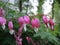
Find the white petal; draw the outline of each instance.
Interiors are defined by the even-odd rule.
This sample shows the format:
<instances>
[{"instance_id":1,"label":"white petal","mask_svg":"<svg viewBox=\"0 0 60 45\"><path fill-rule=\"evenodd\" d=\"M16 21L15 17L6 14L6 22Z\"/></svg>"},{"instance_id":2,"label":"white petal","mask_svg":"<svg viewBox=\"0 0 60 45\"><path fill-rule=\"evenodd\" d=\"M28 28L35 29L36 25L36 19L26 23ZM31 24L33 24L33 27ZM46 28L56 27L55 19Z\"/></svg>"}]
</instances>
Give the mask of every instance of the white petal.
<instances>
[{"instance_id":1,"label":"white petal","mask_svg":"<svg viewBox=\"0 0 60 45\"><path fill-rule=\"evenodd\" d=\"M2 25L3 31L5 29L5 25Z\"/></svg>"},{"instance_id":2,"label":"white petal","mask_svg":"<svg viewBox=\"0 0 60 45\"><path fill-rule=\"evenodd\" d=\"M27 27L26 29L26 24L24 24L24 30L26 33Z\"/></svg>"},{"instance_id":3,"label":"white petal","mask_svg":"<svg viewBox=\"0 0 60 45\"><path fill-rule=\"evenodd\" d=\"M9 32L12 36L13 35L15 31L14 30L10 30Z\"/></svg>"},{"instance_id":4,"label":"white petal","mask_svg":"<svg viewBox=\"0 0 60 45\"><path fill-rule=\"evenodd\" d=\"M38 31L38 28L34 28L34 30L37 34Z\"/></svg>"}]
</instances>

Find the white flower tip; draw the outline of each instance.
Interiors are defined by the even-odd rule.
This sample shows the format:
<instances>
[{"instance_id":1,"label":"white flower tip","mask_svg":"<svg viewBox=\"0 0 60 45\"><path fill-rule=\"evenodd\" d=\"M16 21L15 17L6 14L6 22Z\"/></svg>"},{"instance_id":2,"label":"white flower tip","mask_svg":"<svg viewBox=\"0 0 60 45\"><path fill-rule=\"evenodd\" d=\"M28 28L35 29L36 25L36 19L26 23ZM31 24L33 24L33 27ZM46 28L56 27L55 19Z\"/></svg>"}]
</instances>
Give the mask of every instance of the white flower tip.
<instances>
[{"instance_id":1,"label":"white flower tip","mask_svg":"<svg viewBox=\"0 0 60 45\"><path fill-rule=\"evenodd\" d=\"M26 33L27 27L26 29L26 24L24 24L24 30Z\"/></svg>"},{"instance_id":2,"label":"white flower tip","mask_svg":"<svg viewBox=\"0 0 60 45\"><path fill-rule=\"evenodd\" d=\"M5 25L2 25L2 29L4 30L5 29Z\"/></svg>"},{"instance_id":3,"label":"white flower tip","mask_svg":"<svg viewBox=\"0 0 60 45\"><path fill-rule=\"evenodd\" d=\"M13 35L15 31L14 30L10 30L9 32L12 36Z\"/></svg>"},{"instance_id":4,"label":"white flower tip","mask_svg":"<svg viewBox=\"0 0 60 45\"><path fill-rule=\"evenodd\" d=\"M54 27L54 26L51 27L53 31Z\"/></svg>"},{"instance_id":5,"label":"white flower tip","mask_svg":"<svg viewBox=\"0 0 60 45\"><path fill-rule=\"evenodd\" d=\"M34 30L37 34L38 31L38 28L34 28Z\"/></svg>"},{"instance_id":6,"label":"white flower tip","mask_svg":"<svg viewBox=\"0 0 60 45\"><path fill-rule=\"evenodd\" d=\"M48 27L50 27L49 22L48 25L47 23Z\"/></svg>"}]
</instances>

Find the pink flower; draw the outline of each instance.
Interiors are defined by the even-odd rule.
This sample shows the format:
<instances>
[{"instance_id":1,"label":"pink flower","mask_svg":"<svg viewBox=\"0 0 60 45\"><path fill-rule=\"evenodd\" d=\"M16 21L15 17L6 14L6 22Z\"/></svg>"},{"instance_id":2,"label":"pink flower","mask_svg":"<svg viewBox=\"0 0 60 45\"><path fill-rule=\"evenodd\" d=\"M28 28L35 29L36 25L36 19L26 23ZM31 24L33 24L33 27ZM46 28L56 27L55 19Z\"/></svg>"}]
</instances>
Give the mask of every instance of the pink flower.
<instances>
[{"instance_id":1,"label":"pink flower","mask_svg":"<svg viewBox=\"0 0 60 45\"><path fill-rule=\"evenodd\" d=\"M54 23L53 19L50 19L49 22L51 30L55 30L54 29L53 26L54 28Z\"/></svg>"},{"instance_id":2,"label":"pink flower","mask_svg":"<svg viewBox=\"0 0 60 45\"><path fill-rule=\"evenodd\" d=\"M4 16L5 13L3 9L1 7L0 9L0 16Z\"/></svg>"},{"instance_id":3,"label":"pink flower","mask_svg":"<svg viewBox=\"0 0 60 45\"><path fill-rule=\"evenodd\" d=\"M43 18L43 21L46 25L48 28L48 23L49 21L47 17L47 16L44 15L42 18Z\"/></svg>"},{"instance_id":4,"label":"pink flower","mask_svg":"<svg viewBox=\"0 0 60 45\"><path fill-rule=\"evenodd\" d=\"M18 21L20 25L25 24L30 24L30 20L29 16L25 15L24 17L20 17L19 16Z\"/></svg>"},{"instance_id":5,"label":"pink flower","mask_svg":"<svg viewBox=\"0 0 60 45\"><path fill-rule=\"evenodd\" d=\"M26 22L24 22L24 18L23 17L19 17L18 19L18 23L21 25L22 25Z\"/></svg>"},{"instance_id":6,"label":"pink flower","mask_svg":"<svg viewBox=\"0 0 60 45\"><path fill-rule=\"evenodd\" d=\"M29 24L30 24L30 20L29 16L25 15L26 16L20 17L19 16L18 21L20 25L24 25L24 30L26 31L27 30L26 25Z\"/></svg>"},{"instance_id":7,"label":"pink flower","mask_svg":"<svg viewBox=\"0 0 60 45\"><path fill-rule=\"evenodd\" d=\"M0 17L0 23L1 25L5 25L6 23L6 19L4 17Z\"/></svg>"},{"instance_id":8,"label":"pink flower","mask_svg":"<svg viewBox=\"0 0 60 45\"><path fill-rule=\"evenodd\" d=\"M10 30L13 29L13 23L14 22L10 21L8 22L8 26Z\"/></svg>"},{"instance_id":9,"label":"pink flower","mask_svg":"<svg viewBox=\"0 0 60 45\"><path fill-rule=\"evenodd\" d=\"M0 25L1 23L3 18L1 16L0 19Z\"/></svg>"},{"instance_id":10,"label":"pink flower","mask_svg":"<svg viewBox=\"0 0 60 45\"><path fill-rule=\"evenodd\" d=\"M14 22L10 21L8 23L9 32L11 35L14 34L15 31L13 29L13 23Z\"/></svg>"},{"instance_id":11,"label":"pink flower","mask_svg":"<svg viewBox=\"0 0 60 45\"><path fill-rule=\"evenodd\" d=\"M32 28L39 28L40 27L40 23L38 18L34 18L33 20L32 18L31 25L32 23Z\"/></svg>"},{"instance_id":12,"label":"pink flower","mask_svg":"<svg viewBox=\"0 0 60 45\"><path fill-rule=\"evenodd\" d=\"M5 29L6 19L4 17L0 17L0 24L1 24L3 29Z\"/></svg>"},{"instance_id":13,"label":"pink flower","mask_svg":"<svg viewBox=\"0 0 60 45\"><path fill-rule=\"evenodd\" d=\"M30 20L29 16L25 15L24 18L24 20L26 24L30 24Z\"/></svg>"}]
</instances>

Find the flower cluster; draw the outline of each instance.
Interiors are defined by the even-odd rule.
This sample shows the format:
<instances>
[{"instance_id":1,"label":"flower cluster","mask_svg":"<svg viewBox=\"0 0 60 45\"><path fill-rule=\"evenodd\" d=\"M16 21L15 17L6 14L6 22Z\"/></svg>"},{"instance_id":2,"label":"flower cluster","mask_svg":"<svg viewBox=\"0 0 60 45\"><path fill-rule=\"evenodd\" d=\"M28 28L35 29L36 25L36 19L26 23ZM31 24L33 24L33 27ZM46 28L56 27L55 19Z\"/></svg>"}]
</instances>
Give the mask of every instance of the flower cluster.
<instances>
[{"instance_id":1,"label":"flower cluster","mask_svg":"<svg viewBox=\"0 0 60 45\"><path fill-rule=\"evenodd\" d=\"M40 20L38 18L34 18L31 20L29 16L26 15L18 18L18 23L20 26L17 33L15 33L15 31L14 26L12 21L13 20L9 21L8 22L9 33L12 35L13 34L16 40L16 42L18 45L22 45L22 41L23 39L21 37L23 29L23 27L25 32L27 30L27 26L26 25L30 24L32 28L33 28L36 33L38 32L38 28L40 27ZM46 15L45 14L42 18L44 23L48 29L48 23L50 25L50 29L53 30L54 29L53 26L54 28L54 23L53 19L48 19ZM4 10L0 8L0 25L2 25L2 28L5 29L6 20L3 16L4 14ZM29 44L30 42L30 41L34 44L31 38L30 37L26 37L26 39L28 42Z\"/></svg>"},{"instance_id":2,"label":"flower cluster","mask_svg":"<svg viewBox=\"0 0 60 45\"><path fill-rule=\"evenodd\" d=\"M52 18L50 19L45 15L41 18L43 18L43 21L47 28L50 27L51 30L54 30L53 26L54 28L54 20Z\"/></svg>"}]
</instances>

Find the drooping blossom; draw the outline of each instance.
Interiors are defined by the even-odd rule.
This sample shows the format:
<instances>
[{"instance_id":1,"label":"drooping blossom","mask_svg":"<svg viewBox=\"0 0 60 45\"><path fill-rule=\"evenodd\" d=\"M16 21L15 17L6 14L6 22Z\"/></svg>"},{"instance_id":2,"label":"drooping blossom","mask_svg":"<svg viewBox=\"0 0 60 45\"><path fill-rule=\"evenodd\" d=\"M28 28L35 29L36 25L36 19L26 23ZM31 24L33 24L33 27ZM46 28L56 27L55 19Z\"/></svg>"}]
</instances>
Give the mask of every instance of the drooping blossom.
<instances>
[{"instance_id":1,"label":"drooping blossom","mask_svg":"<svg viewBox=\"0 0 60 45\"><path fill-rule=\"evenodd\" d=\"M18 23L21 25L22 25L26 22L24 22L24 18L23 17L19 17L18 19Z\"/></svg>"},{"instance_id":2,"label":"drooping blossom","mask_svg":"<svg viewBox=\"0 0 60 45\"><path fill-rule=\"evenodd\" d=\"M49 19L48 19L46 15L45 15L41 18L43 19L43 24L44 22L47 28L48 28Z\"/></svg>"},{"instance_id":3,"label":"drooping blossom","mask_svg":"<svg viewBox=\"0 0 60 45\"><path fill-rule=\"evenodd\" d=\"M27 24L30 24L30 20L29 16L25 15L26 16L20 17L19 16L18 21L20 25L24 25L24 30L26 31L27 30L26 27Z\"/></svg>"},{"instance_id":4,"label":"drooping blossom","mask_svg":"<svg viewBox=\"0 0 60 45\"><path fill-rule=\"evenodd\" d=\"M50 19L49 22L51 30L54 30L54 23L53 19Z\"/></svg>"},{"instance_id":5,"label":"drooping blossom","mask_svg":"<svg viewBox=\"0 0 60 45\"><path fill-rule=\"evenodd\" d=\"M20 26L20 28L18 29L17 35L15 35L16 42L18 45L22 45L22 39L21 39L22 31L23 31L23 28L26 29L26 26L27 24L30 24L30 19L29 16L23 16L23 17L20 17L18 18L18 22ZM25 25L26 24L26 25ZM25 27L25 28L24 28Z\"/></svg>"},{"instance_id":6,"label":"drooping blossom","mask_svg":"<svg viewBox=\"0 0 60 45\"><path fill-rule=\"evenodd\" d=\"M19 16L18 21L20 25L25 24L30 24L30 20L29 16L25 15L26 16L20 17Z\"/></svg>"},{"instance_id":7,"label":"drooping blossom","mask_svg":"<svg viewBox=\"0 0 60 45\"><path fill-rule=\"evenodd\" d=\"M5 29L6 19L4 17L0 17L0 24L2 25L3 31Z\"/></svg>"},{"instance_id":8,"label":"drooping blossom","mask_svg":"<svg viewBox=\"0 0 60 45\"><path fill-rule=\"evenodd\" d=\"M38 18L33 18L35 19L32 19L31 23L33 28L39 28L40 27L40 23Z\"/></svg>"},{"instance_id":9,"label":"drooping blossom","mask_svg":"<svg viewBox=\"0 0 60 45\"><path fill-rule=\"evenodd\" d=\"M25 32L27 30L26 25L29 24L30 24L30 17L26 15L24 17L24 23L25 21L24 28Z\"/></svg>"},{"instance_id":10,"label":"drooping blossom","mask_svg":"<svg viewBox=\"0 0 60 45\"><path fill-rule=\"evenodd\" d=\"M34 31L37 32L39 27L40 27L40 22L38 18L34 18L33 20L32 18L31 25L32 23L32 28L34 28Z\"/></svg>"},{"instance_id":11,"label":"drooping blossom","mask_svg":"<svg viewBox=\"0 0 60 45\"><path fill-rule=\"evenodd\" d=\"M1 8L0 9L0 17L5 15L5 11Z\"/></svg>"},{"instance_id":12,"label":"drooping blossom","mask_svg":"<svg viewBox=\"0 0 60 45\"><path fill-rule=\"evenodd\" d=\"M6 19L4 17L0 17L1 20L0 21L1 25L5 25L6 23Z\"/></svg>"},{"instance_id":13,"label":"drooping blossom","mask_svg":"<svg viewBox=\"0 0 60 45\"><path fill-rule=\"evenodd\" d=\"M9 33L12 34L14 33L13 26L13 22L11 21L8 22Z\"/></svg>"},{"instance_id":14,"label":"drooping blossom","mask_svg":"<svg viewBox=\"0 0 60 45\"><path fill-rule=\"evenodd\" d=\"M30 17L26 15L24 16L24 20L26 24L30 24Z\"/></svg>"},{"instance_id":15,"label":"drooping blossom","mask_svg":"<svg viewBox=\"0 0 60 45\"><path fill-rule=\"evenodd\" d=\"M13 29L13 23L14 22L10 21L8 22L8 26L10 30Z\"/></svg>"},{"instance_id":16,"label":"drooping blossom","mask_svg":"<svg viewBox=\"0 0 60 45\"><path fill-rule=\"evenodd\" d=\"M20 17L18 18L18 22L20 26L20 28L18 29L17 36L15 36L16 42L18 45L22 45L22 39L21 39L21 35L22 35L23 28L26 29L26 26L27 24L30 24L30 19L29 16L23 16L23 17ZM24 27L25 27L25 28Z\"/></svg>"}]
</instances>

